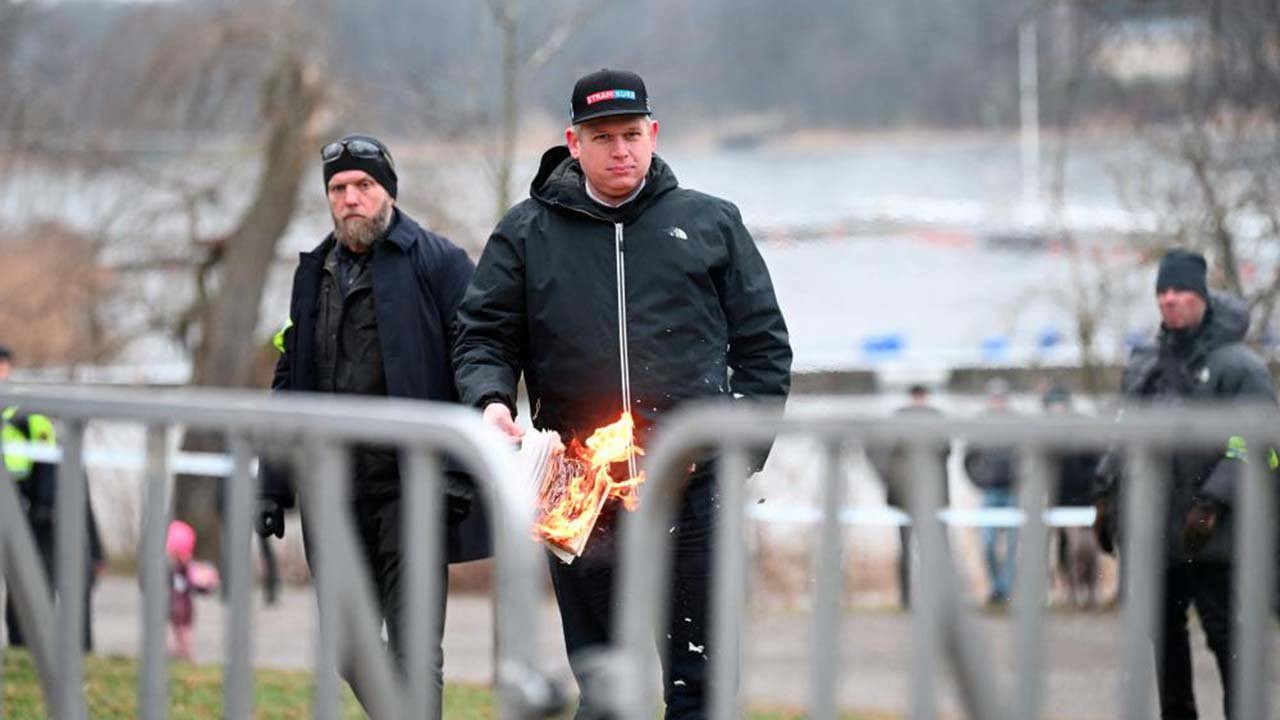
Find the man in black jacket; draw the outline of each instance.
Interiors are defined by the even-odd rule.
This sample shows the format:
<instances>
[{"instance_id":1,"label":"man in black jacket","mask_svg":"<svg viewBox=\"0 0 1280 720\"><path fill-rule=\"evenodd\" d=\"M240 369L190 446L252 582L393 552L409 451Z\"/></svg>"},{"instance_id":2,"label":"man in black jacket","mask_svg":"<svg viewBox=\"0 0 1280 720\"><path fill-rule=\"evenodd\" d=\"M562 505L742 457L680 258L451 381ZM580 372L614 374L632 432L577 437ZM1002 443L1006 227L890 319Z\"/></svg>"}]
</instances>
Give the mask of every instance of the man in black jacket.
<instances>
[{"instance_id":1,"label":"man in black jacket","mask_svg":"<svg viewBox=\"0 0 1280 720\"><path fill-rule=\"evenodd\" d=\"M908 444L901 442L888 445L874 446L867 448L867 458L886 487L886 504L909 513L911 509L911 497L915 487ZM911 525L903 525L899 527L900 551L898 562L898 573L901 608L910 608L911 574ZM930 402L928 388L921 384L913 384L908 391L909 403L895 410L894 415L906 417L942 417L942 411ZM941 443L936 450L938 477L941 483L941 507L946 508L949 503L949 493L947 464L950 453L950 443Z\"/></svg>"},{"instance_id":2,"label":"man in black jacket","mask_svg":"<svg viewBox=\"0 0 1280 720\"><path fill-rule=\"evenodd\" d=\"M294 277L289 322L277 337L278 359L272 389L444 401L457 401L449 350L452 321L474 267L463 251L444 238L424 229L395 205L398 180L392 156L382 142L365 135L349 135L322 148L323 174L335 230L313 251L302 254ZM375 596L387 625L390 648L397 662L403 662L404 599L402 593L400 462L395 448L361 445L352 452L351 512L373 582ZM472 504L473 490L465 477L451 471L446 478L446 549L449 562L469 561L489 555L487 530L478 503ZM293 505L293 489L281 473L265 471L256 524L260 534L284 535L283 509ZM447 569L441 565L441 611L434 624L434 683L442 685L440 640L443 627ZM343 675L353 682L351 667L343 667Z\"/></svg>"},{"instance_id":3,"label":"man in black jacket","mask_svg":"<svg viewBox=\"0 0 1280 720\"><path fill-rule=\"evenodd\" d=\"M680 187L671 169L654 153L659 125L651 117L644 81L631 72L602 70L579 79L573 90L567 144L545 152L529 198L509 211L491 235L459 312L459 334L453 355L463 402L483 409L485 420L517 439L523 432L514 422L517 379L524 373L534 425L577 441L629 411L643 437L668 409L695 398L734 397L783 401L789 389L791 354L786 328L767 269L736 208L729 202ZM668 718L703 718L707 657L707 600L715 485L705 463L699 462L688 481L675 529L668 663L664 670ZM602 514L582 556L569 565L549 560L572 666L582 685L582 650L609 643L614 584L616 503Z\"/></svg>"},{"instance_id":4,"label":"man in black jacket","mask_svg":"<svg viewBox=\"0 0 1280 720\"><path fill-rule=\"evenodd\" d=\"M1196 719L1187 618L1188 609L1194 604L1223 683L1226 712L1230 718L1231 689L1230 676L1232 607L1231 580L1234 487L1245 455L1242 438L1232 438L1217 452L1183 451L1170 457L1170 494L1165 526L1166 552L1162 642L1156 653L1162 719L1171 720ZM1243 342L1249 319L1243 302L1231 295L1206 290L1206 260L1197 253L1174 248L1161 259L1157 278L1156 295L1162 321L1156 341L1135 346L1124 371L1122 391L1127 401L1170 407L1209 402L1277 403L1274 383L1262 359ZM1114 498L1120 476L1117 456L1109 453L1099 465L1099 514L1095 528L1104 551L1113 548Z\"/></svg>"}]
</instances>

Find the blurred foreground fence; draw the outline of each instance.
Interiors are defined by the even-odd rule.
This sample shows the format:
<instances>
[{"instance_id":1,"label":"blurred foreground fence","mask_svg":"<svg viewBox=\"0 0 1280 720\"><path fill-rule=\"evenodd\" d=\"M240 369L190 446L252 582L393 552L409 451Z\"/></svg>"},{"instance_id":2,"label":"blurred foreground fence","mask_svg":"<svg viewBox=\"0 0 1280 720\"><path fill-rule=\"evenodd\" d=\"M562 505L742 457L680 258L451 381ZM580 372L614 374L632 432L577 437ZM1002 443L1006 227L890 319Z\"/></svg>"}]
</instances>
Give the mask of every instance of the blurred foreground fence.
<instances>
[{"instance_id":1,"label":"blurred foreground fence","mask_svg":"<svg viewBox=\"0 0 1280 720\"><path fill-rule=\"evenodd\" d=\"M248 718L252 713L250 537L257 479L250 469L255 448L291 447L307 521L324 548L315 554L319 602L314 717L335 719L340 713L337 666L346 661L371 689L369 711L377 718L420 718L438 702L432 682L401 683L382 644L368 584L350 581L362 561L345 502L349 445L374 441L399 447L404 461L406 582L410 606L421 610L408 614L405 671L408 678L427 678L429 623L439 599L437 566L442 549L442 493L427 491L441 486L441 453L462 463L473 475L492 519L497 562L498 694L502 718L519 718L537 715L549 687L537 670L535 604L527 601L542 594L542 556L528 534L532 516L532 492L510 482L514 455L474 412L455 406L380 399L363 400L188 390L156 392L85 387L0 386L0 406L47 414L61 421L59 478L78 478L82 470L85 426L92 420L139 423L147 428L144 524L140 562L144 598L138 694L139 715L144 719L167 716L166 631L169 599L165 544L172 490L168 434L173 427L225 433L231 457L222 561L229 602L224 680L224 718ZM80 641L84 575L67 569L84 567L86 486L80 482L57 482L55 605L13 482L0 462L0 567L26 634L51 715L66 720L87 717Z\"/></svg>"},{"instance_id":2,"label":"blurred foreground fence","mask_svg":"<svg viewBox=\"0 0 1280 720\"><path fill-rule=\"evenodd\" d=\"M915 720L935 719L943 670L953 673L966 716L986 720L1025 720L1045 716L1042 700L1047 548L1046 499L1053 484L1051 451L1121 448L1127 461L1121 501L1125 571L1120 718L1146 720L1154 715L1153 638L1157 630L1163 590L1168 473L1157 459L1170 450L1223 452L1231 435L1246 439L1250 458L1233 507L1236 555L1235 589L1237 626L1233 672L1234 718L1269 718L1271 603L1276 580L1276 486L1266 455L1280 436L1280 423L1275 408L1188 409L1128 412L1122 425L1079 418L875 418L829 403L791 406L785 414L763 407L709 407L689 410L670 418L646 452L646 487L639 510L624 519L622 609L615 615L616 648L599 665L597 684L609 689L602 700L616 717L643 720L655 717L658 699L645 667L657 628L665 627L668 604L662 596L670 562L669 533L692 455L709 450L719 456L717 486L720 507L713 564L711 667L714 694L710 717L722 720L738 717L745 591L743 482L751 453L779 436L796 435L820 442L824 459L822 519L816 542L810 718L834 720L841 653L839 628L843 546L841 513L845 483L840 457L866 447L906 444L912 480L911 512L921 558L915 581L911 639L910 717ZM1009 446L1018 452L1022 528L1016 569L1016 677L1009 697L995 685L988 639L976 631L939 521L942 481L935 448L956 437L987 446Z\"/></svg>"},{"instance_id":3,"label":"blurred foreground fence","mask_svg":"<svg viewBox=\"0 0 1280 720\"><path fill-rule=\"evenodd\" d=\"M715 719L737 718L746 585L743 482L751 453L780 435L807 438L820 443L824 490L817 544L810 718L837 718L836 688L839 678L845 470L840 458L868 447L904 446L912 475L911 515L920 548L911 634L910 718L935 718L943 672L953 673L966 716L988 720L1042 718L1048 498L1055 451L1121 447L1127 456L1122 553L1125 560L1121 718L1145 720L1153 715L1152 643L1161 606L1167 478L1158 459L1172 449L1222 451L1229 436L1244 436L1250 457L1233 506L1236 556L1235 718L1269 718L1271 602L1276 580L1276 486L1265 454L1280 441L1275 409L1235 408L1129 413L1121 426L1078 418L870 418L851 406L797 403L785 413L759 406L693 408L670 416L648 448L641 508L623 519L622 603L616 617L615 646L597 658L592 686L606 691L591 699L601 716L652 720L659 706L650 665L656 628L665 627L670 529L691 456L711 450L720 456L711 642ZM378 693L371 711L378 718L423 717L435 701L427 682L400 684L379 640L371 597L363 584L339 581L361 562L343 502L345 448L359 441L398 445L403 452L409 516L427 520L404 522L413 621L434 616L432 559L440 554L439 509L439 454L446 453L473 471L493 521L497 559L498 693L502 718L538 717L545 709L546 682L535 654L536 611L543 586L541 551L529 536L534 494L514 481L513 454L468 409L420 403L201 391L144 392L101 388L0 386L0 404L53 415L63 422L61 475L74 478L82 471L84 426L93 419L137 423L148 428L142 566L144 613L138 693L142 718L166 715L165 619L168 605L164 543L171 488L167 433L173 426L225 432L231 452L226 538L248 538L256 481L251 470L253 452L260 447L290 445L303 465L301 495L316 530L319 607L314 715L336 718L339 658L351 657ZM1017 680L1003 693L989 669L991 650L970 616L941 526L942 487L936 447L958 437L970 442L1016 448L1020 458L1020 513L997 524L1022 524L1015 595ZM61 719L86 717L79 639L83 575L63 569L83 567L84 483L58 482L57 605L40 568L13 484L0 464L0 558L53 713ZM225 717L251 716L249 542L235 541L223 547L230 606L226 631ZM407 677L426 678L426 641L408 643ZM425 621L410 627L410 637L426 637Z\"/></svg>"}]
</instances>

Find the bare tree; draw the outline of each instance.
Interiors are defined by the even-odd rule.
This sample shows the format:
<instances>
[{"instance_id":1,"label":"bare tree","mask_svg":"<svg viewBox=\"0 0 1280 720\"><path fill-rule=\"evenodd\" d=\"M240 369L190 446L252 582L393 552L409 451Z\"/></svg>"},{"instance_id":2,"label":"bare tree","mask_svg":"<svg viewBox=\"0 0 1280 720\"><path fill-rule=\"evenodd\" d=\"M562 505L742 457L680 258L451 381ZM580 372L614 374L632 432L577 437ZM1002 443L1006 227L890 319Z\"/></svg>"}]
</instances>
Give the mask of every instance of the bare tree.
<instances>
[{"instance_id":1,"label":"bare tree","mask_svg":"<svg viewBox=\"0 0 1280 720\"><path fill-rule=\"evenodd\" d=\"M522 4L520 0L488 0L492 17L501 34L501 95L499 117L499 148L494 167L495 219L505 214L512 204L512 185L516 143L520 117L518 95L522 77L535 73L557 54L569 39L597 12L610 0L580 0L551 23L552 30L539 41L522 47L522 34L527 34L522 21Z\"/></svg>"},{"instance_id":2,"label":"bare tree","mask_svg":"<svg viewBox=\"0 0 1280 720\"><path fill-rule=\"evenodd\" d=\"M258 86L253 111L262 132L257 138L259 171L250 199L229 233L216 237L193 237L193 270L196 290L190 305L181 315L181 327L195 329L192 383L212 387L260 387L265 383L254 375L262 339L257 336L263 292L278 244L295 213L303 170L318 144L320 117L326 98L322 69L313 49L321 44L304 29L300 14L311 9L287 0L267 6L232 6L216 14L215 21L183 25L159 50L153 60L146 99L171 107L175 97L184 100L189 123L200 124L205 112L217 112L219 97L233 96L243 82ZM218 546L218 486L204 478L179 477L175 489L175 515L187 519L209 542L202 545L205 552L216 553ZM224 438L189 432L183 446L191 450L222 450Z\"/></svg>"},{"instance_id":3,"label":"bare tree","mask_svg":"<svg viewBox=\"0 0 1280 720\"><path fill-rule=\"evenodd\" d=\"M1143 168L1126 179L1138 205L1154 213L1166 243L1205 250L1220 284L1247 301L1252 317L1250 340L1260 341L1269 330L1280 293L1280 113L1280 58L1274 50L1280 43L1280 7L1272 0L1208 0L1176 4L1176 12L1168 18L1181 24L1180 49L1189 59L1189 71L1175 82L1163 86L1147 84L1126 88L1130 104L1140 110L1154 108L1140 132L1154 156L1158 169Z\"/></svg>"}]
</instances>

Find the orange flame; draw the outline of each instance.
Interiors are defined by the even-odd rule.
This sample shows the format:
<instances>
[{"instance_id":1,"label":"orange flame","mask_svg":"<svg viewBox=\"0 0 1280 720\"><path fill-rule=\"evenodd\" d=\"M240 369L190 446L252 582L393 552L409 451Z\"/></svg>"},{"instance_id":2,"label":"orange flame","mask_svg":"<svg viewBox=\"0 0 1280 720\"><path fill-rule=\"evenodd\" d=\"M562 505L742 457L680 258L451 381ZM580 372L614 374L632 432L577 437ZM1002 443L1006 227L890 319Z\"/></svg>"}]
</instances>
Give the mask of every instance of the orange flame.
<instances>
[{"instance_id":1,"label":"orange flame","mask_svg":"<svg viewBox=\"0 0 1280 720\"><path fill-rule=\"evenodd\" d=\"M535 527L538 534L544 538L563 545L585 540L581 536L590 529L605 501L610 498L619 499L627 510L634 510L638 503L637 488L645 480L643 471L622 481L615 481L610 473L612 464L626 462L636 456L643 455L643 450L634 443L634 421L630 414L624 412L617 421L594 431L583 446L574 442L566 451L560 470L567 478L544 494L542 511Z\"/></svg>"}]
</instances>

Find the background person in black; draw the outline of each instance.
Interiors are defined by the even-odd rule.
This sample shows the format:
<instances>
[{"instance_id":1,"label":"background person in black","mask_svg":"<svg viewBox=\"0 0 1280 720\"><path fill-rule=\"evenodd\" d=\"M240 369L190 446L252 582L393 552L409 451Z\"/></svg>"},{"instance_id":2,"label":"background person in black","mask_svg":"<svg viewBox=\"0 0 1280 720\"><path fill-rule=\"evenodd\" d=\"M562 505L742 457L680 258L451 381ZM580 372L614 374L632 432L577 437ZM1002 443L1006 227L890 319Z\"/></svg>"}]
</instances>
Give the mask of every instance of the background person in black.
<instances>
[{"instance_id":1,"label":"background person in black","mask_svg":"<svg viewBox=\"0 0 1280 720\"><path fill-rule=\"evenodd\" d=\"M454 355L462 401L483 409L486 421L517 439L522 433L514 418L517 379L524 374L536 428L558 431L566 442L616 420L625 409L633 412L641 442L665 412L689 400L704 398L783 400L789 390L791 353L786 329L765 264L732 203L680 187L671 169L654 152L658 134L643 81L634 73L604 70L582 77L572 90L572 126L566 130L567 144L546 151L528 199L510 210L490 236L458 315L459 333ZM667 718L704 718L707 658L715 652L706 639L712 525L715 513L714 481L707 463L699 462L687 483L675 529L668 663L664 673ZM548 557L572 667L582 685L584 650L608 644L614 607L616 503L602 514L583 555L568 566Z\"/></svg>"},{"instance_id":2,"label":"background person in black","mask_svg":"<svg viewBox=\"0 0 1280 720\"><path fill-rule=\"evenodd\" d=\"M886 486L886 504L909 513L912 482L907 445L901 443L890 447L868 448L868 458ZM898 562L898 573L901 607L906 608L910 607L911 527L905 524L899 527L900 551ZM895 411L897 416L942 416L942 412L930 403L928 387L917 384L908 389L909 402ZM942 495L941 505L944 509L949 503L947 461L950 454L950 444L937 448L938 471L940 475Z\"/></svg>"},{"instance_id":3,"label":"background person in black","mask_svg":"<svg viewBox=\"0 0 1280 720\"><path fill-rule=\"evenodd\" d=\"M1097 541L1090 527L1058 527L1057 557L1058 571L1068 591L1068 600L1077 607L1093 608L1097 601L1097 580L1099 553ZM1092 506L1094 476L1100 453L1080 450L1062 450L1051 454L1051 462L1056 466L1057 484L1052 497L1052 505L1067 507ZM1076 415L1072 409L1070 392L1062 385L1054 385L1043 394L1042 403L1046 414L1062 417Z\"/></svg>"},{"instance_id":4,"label":"background person in black","mask_svg":"<svg viewBox=\"0 0 1280 720\"><path fill-rule=\"evenodd\" d=\"M1188 611L1193 604L1217 663L1224 690L1225 713L1231 714L1231 658L1233 527L1234 488L1245 458L1240 438L1224 439L1223 450L1179 452L1168 459L1170 496L1165 524L1166 548L1162 640L1156 651L1161 711L1163 720L1196 719L1187 618ZM1135 346L1123 374L1122 392L1127 402L1174 409L1196 403L1227 402L1277 403L1274 383L1261 357L1243 342L1249 321L1245 303L1230 294L1207 291L1205 258L1197 253L1173 248L1160 260L1155 295L1162 321L1154 340ZM1099 465L1097 534L1104 550L1112 550L1118 514L1114 511L1119 481L1123 481L1118 455L1108 454Z\"/></svg>"},{"instance_id":5,"label":"background person in black","mask_svg":"<svg viewBox=\"0 0 1280 720\"><path fill-rule=\"evenodd\" d=\"M323 174L335 230L313 251L302 254L294 277L289 322L276 340L280 353L272 389L449 401L457 399L449 353L451 323L474 267L463 251L442 237L424 229L395 206L398 180L391 154L380 141L365 135L349 135L322 148ZM394 449L359 445L352 456L351 511L387 629L392 656L403 665L402 635L405 609L401 583L401 517L399 461ZM450 470L446 478L446 553L449 562L461 562L489 556L489 536L480 504L472 502L473 489L467 477ZM285 474L266 464L256 527L260 534L284 535L283 509L293 505L293 490ZM442 687L442 635L447 574L442 563L440 613L434 625L434 684ZM359 697L363 695L347 658L341 670Z\"/></svg>"}]
</instances>

